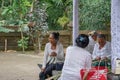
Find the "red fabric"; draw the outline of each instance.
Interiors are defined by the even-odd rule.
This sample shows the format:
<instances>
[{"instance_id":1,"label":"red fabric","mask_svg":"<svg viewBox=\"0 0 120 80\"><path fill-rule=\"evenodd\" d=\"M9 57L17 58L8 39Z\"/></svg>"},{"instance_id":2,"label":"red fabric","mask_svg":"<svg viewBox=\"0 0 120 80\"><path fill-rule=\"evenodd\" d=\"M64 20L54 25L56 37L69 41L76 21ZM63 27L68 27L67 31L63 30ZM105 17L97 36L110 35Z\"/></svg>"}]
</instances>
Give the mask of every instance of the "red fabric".
<instances>
[{"instance_id":1,"label":"red fabric","mask_svg":"<svg viewBox=\"0 0 120 80\"><path fill-rule=\"evenodd\" d=\"M107 80L107 75L108 69L106 67L102 66L98 67L94 67L91 69L90 69L86 78L86 80ZM82 80L83 80L84 72L85 74L86 69L82 69L80 72L80 73Z\"/></svg>"}]
</instances>

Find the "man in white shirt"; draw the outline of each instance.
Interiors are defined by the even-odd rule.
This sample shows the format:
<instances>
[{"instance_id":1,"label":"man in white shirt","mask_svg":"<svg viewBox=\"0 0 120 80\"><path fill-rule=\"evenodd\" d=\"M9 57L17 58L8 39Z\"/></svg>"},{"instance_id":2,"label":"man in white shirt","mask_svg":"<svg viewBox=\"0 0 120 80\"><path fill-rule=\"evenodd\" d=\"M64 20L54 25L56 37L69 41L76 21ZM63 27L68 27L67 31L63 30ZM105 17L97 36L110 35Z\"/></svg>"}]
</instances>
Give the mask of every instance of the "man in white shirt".
<instances>
[{"instance_id":1,"label":"man in white shirt","mask_svg":"<svg viewBox=\"0 0 120 80\"><path fill-rule=\"evenodd\" d=\"M90 32L88 33L89 37L89 43L87 47L86 46L86 50L90 52L92 54L93 53L94 45L96 44L97 36L98 33L95 31Z\"/></svg>"},{"instance_id":2,"label":"man in white shirt","mask_svg":"<svg viewBox=\"0 0 120 80\"><path fill-rule=\"evenodd\" d=\"M104 34L99 34L97 38L98 42L98 43L95 44L92 57L93 57L93 60L97 60L110 58L111 54L111 46L110 42L106 41L105 36Z\"/></svg>"}]
</instances>

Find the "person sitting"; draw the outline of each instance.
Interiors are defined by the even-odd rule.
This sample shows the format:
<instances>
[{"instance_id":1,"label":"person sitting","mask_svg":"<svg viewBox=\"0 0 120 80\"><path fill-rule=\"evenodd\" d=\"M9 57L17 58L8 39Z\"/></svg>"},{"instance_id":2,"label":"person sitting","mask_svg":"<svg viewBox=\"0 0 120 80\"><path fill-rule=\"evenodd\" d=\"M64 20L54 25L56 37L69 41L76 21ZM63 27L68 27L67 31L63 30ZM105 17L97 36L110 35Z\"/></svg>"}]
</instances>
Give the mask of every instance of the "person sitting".
<instances>
[{"instance_id":1,"label":"person sitting","mask_svg":"<svg viewBox=\"0 0 120 80\"><path fill-rule=\"evenodd\" d=\"M106 41L105 35L103 34L99 34L97 37L98 43L95 44L92 57L93 57L92 67L93 66L105 66L109 68L110 70L111 68L111 58L110 60L111 54L111 46L110 42Z\"/></svg>"},{"instance_id":2,"label":"person sitting","mask_svg":"<svg viewBox=\"0 0 120 80\"><path fill-rule=\"evenodd\" d=\"M62 70L64 59L64 53L63 46L59 41L59 33L54 32L50 34L49 37L49 41L50 42L46 43L44 54L44 58L43 63L40 74L39 75L40 80L45 80L48 76L51 77L52 75L52 71L55 70L59 70L57 69Z\"/></svg>"},{"instance_id":3,"label":"person sitting","mask_svg":"<svg viewBox=\"0 0 120 80\"><path fill-rule=\"evenodd\" d=\"M87 47L86 46L86 50L87 50L92 54L93 53L94 45L96 44L97 38L98 33L96 31L92 31L88 33L89 37L89 43Z\"/></svg>"},{"instance_id":4,"label":"person sitting","mask_svg":"<svg viewBox=\"0 0 120 80\"><path fill-rule=\"evenodd\" d=\"M81 80L80 71L82 69L90 69L91 67L91 62L92 62L91 58L91 54L87 51L86 52L85 48L88 44L89 43L89 39L87 35L83 34L80 34L76 39L76 44L78 45L74 46L70 46L66 49L66 53L64 65L62 71L61 78L60 76L59 80Z\"/></svg>"},{"instance_id":5,"label":"person sitting","mask_svg":"<svg viewBox=\"0 0 120 80\"><path fill-rule=\"evenodd\" d=\"M105 35L103 34L98 34L97 39L98 42L95 44L92 56L93 58L93 60L97 61L110 59L111 53L111 46L110 42L106 41ZM96 67L98 65L97 63ZM94 66L95 66L95 65L94 64Z\"/></svg>"}]
</instances>

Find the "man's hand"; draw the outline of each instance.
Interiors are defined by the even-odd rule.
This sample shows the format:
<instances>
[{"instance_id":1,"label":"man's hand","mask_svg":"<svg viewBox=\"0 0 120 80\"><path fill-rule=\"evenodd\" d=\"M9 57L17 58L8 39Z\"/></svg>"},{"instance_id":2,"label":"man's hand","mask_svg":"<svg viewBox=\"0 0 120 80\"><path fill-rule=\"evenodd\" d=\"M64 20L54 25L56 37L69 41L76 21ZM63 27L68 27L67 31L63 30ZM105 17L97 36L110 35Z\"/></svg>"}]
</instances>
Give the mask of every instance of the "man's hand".
<instances>
[{"instance_id":1,"label":"man's hand","mask_svg":"<svg viewBox=\"0 0 120 80\"><path fill-rule=\"evenodd\" d=\"M108 59L109 58L106 57L102 58L103 60L107 61Z\"/></svg>"},{"instance_id":2,"label":"man's hand","mask_svg":"<svg viewBox=\"0 0 120 80\"><path fill-rule=\"evenodd\" d=\"M55 52L53 52L49 55L54 57L57 56L57 53Z\"/></svg>"},{"instance_id":3,"label":"man's hand","mask_svg":"<svg viewBox=\"0 0 120 80\"><path fill-rule=\"evenodd\" d=\"M100 57L96 57L96 60L101 60L101 58Z\"/></svg>"}]
</instances>

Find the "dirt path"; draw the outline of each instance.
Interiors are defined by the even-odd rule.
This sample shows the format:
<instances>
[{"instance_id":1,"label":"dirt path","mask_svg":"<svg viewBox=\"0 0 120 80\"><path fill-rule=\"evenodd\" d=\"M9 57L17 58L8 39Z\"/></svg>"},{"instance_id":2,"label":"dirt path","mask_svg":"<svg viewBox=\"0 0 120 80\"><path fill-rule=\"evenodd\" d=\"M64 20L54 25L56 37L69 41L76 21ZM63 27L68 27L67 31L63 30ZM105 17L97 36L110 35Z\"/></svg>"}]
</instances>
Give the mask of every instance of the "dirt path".
<instances>
[{"instance_id":1,"label":"dirt path","mask_svg":"<svg viewBox=\"0 0 120 80\"><path fill-rule=\"evenodd\" d=\"M0 80L38 80L38 75L40 71L39 67L37 65L38 63L42 63L43 57L43 53L38 54L40 55L30 54L22 54L19 52L15 52L11 53L13 52L6 53L0 52Z\"/></svg>"}]
</instances>

